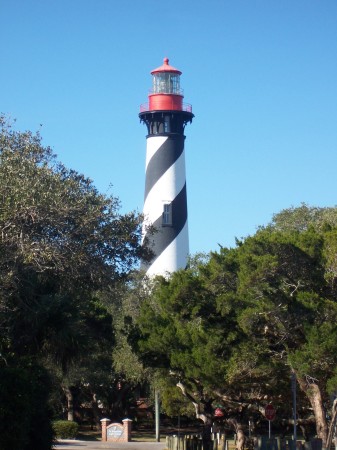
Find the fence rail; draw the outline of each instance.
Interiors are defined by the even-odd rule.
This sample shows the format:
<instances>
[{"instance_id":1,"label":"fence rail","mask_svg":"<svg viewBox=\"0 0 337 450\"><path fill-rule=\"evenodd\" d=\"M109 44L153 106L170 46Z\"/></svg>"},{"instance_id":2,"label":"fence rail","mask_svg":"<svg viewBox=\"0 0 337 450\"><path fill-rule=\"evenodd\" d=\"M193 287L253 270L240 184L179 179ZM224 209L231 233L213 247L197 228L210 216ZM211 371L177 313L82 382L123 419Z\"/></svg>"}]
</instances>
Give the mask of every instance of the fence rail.
<instances>
[{"instance_id":1,"label":"fence rail","mask_svg":"<svg viewBox=\"0 0 337 450\"><path fill-rule=\"evenodd\" d=\"M205 442L200 434L188 435L174 435L166 437L166 446L167 450L228 450L228 441L226 441L225 436L218 433L212 435L212 438L210 442Z\"/></svg>"},{"instance_id":2,"label":"fence rail","mask_svg":"<svg viewBox=\"0 0 337 450\"><path fill-rule=\"evenodd\" d=\"M187 103L183 103L182 107L182 111L188 112L192 112L192 105ZM140 113L149 111L149 103L144 103L140 105Z\"/></svg>"},{"instance_id":3,"label":"fence rail","mask_svg":"<svg viewBox=\"0 0 337 450\"><path fill-rule=\"evenodd\" d=\"M166 437L166 446L167 450L229 450L229 442L222 433L213 433L211 436L211 441L205 442L201 434L195 434L173 435ZM295 446L293 439L282 439L278 437L269 438L265 436L259 436L246 442L245 449L260 450L322 450L322 441L319 439L312 439L308 442L297 441Z\"/></svg>"}]
</instances>

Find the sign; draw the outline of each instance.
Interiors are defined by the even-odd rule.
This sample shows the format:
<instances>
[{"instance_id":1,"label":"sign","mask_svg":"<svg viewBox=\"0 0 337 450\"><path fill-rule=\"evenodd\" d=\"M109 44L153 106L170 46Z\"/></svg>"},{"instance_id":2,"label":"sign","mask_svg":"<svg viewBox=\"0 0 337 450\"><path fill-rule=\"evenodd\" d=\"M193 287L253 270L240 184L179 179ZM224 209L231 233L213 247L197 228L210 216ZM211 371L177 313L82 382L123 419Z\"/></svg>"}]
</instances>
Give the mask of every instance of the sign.
<instances>
[{"instance_id":1,"label":"sign","mask_svg":"<svg viewBox=\"0 0 337 450\"><path fill-rule=\"evenodd\" d=\"M123 433L124 430L122 426L117 425L113 425L107 428L107 436L111 438L116 438L120 437Z\"/></svg>"},{"instance_id":2,"label":"sign","mask_svg":"<svg viewBox=\"0 0 337 450\"><path fill-rule=\"evenodd\" d=\"M265 412L264 414L267 420L269 421L273 421L275 419L276 413L274 406L270 404L265 407Z\"/></svg>"},{"instance_id":3,"label":"sign","mask_svg":"<svg viewBox=\"0 0 337 450\"><path fill-rule=\"evenodd\" d=\"M223 417L224 415L223 410L222 412L221 408L216 408L215 411L214 415L216 416L214 417Z\"/></svg>"}]
</instances>

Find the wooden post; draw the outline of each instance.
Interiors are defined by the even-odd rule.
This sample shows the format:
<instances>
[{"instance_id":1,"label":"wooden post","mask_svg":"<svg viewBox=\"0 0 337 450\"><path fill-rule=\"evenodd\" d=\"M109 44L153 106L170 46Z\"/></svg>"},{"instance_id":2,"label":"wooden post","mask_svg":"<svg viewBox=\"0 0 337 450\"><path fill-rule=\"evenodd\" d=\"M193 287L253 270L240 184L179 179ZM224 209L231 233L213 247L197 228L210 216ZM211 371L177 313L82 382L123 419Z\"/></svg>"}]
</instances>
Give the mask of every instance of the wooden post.
<instances>
[{"instance_id":1,"label":"wooden post","mask_svg":"<svg viewBox=\"0 0 337 450\"><path fill-rule=\"evenodd\" d=\"M221 435L220 437L220 441L219 450L226 450L226 439L224 435Z\"/></svg>"}]
</instances>

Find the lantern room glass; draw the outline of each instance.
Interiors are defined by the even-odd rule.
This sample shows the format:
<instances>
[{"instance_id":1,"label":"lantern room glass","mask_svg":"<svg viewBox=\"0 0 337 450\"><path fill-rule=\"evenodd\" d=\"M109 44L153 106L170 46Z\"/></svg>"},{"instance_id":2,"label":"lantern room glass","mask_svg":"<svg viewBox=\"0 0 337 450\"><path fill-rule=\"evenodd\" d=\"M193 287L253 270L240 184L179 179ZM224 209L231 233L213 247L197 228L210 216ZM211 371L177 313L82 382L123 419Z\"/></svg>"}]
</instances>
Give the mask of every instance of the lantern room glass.
<instances>
[{"instance_id":1,"label":"lantern room glass","mask_svg":"<svg viewBox=\"0 0 337 450\"><path fill-rule=\"evenodd\" d=\"M180 86L180 75L175 73L165 72L160 72L153 75L153 94L176 94L181 95Z\"/></svg>"}]
</instances>

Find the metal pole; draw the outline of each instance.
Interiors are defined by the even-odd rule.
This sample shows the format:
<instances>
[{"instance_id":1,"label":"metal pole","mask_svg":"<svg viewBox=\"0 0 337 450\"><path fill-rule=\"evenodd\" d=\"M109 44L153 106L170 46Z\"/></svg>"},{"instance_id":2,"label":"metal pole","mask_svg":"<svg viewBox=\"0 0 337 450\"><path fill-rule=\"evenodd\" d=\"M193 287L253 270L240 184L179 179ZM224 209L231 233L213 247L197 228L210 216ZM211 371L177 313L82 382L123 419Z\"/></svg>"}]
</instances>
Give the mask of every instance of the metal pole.
<instances>
[{"instance_id":1,"label":"metal pole","mask_svg":"<svg viewBox=\"0 0 337 450\"><path fill-rule=\"evenodd\" d=\"M297 408L296 401L296 375L293 371L291 377L292 392L293 396L293 409L294 429L294 449L296 450L297 440L297 416L296 412Z\"/></svg>"},{"instance_id":2,"label":"metal pole","mask_svg":"<svg viewBox=\"0 0 337 450\"><path fill-rule=\"evenodd\" d=\"M271 422L269 419L268 423L269 421L269 440L271 437Z\"/></svg>"},{"instance_id":3,"label":"metal pole","mask_svg":"<svg viewBox=\"0 0 337 450\"><path fill-rule=\"evenodd\" d=\"M155 391L155 424L156 438L156 442L160 442L160 417L159 398L159 392L156 388Z\"/></svg>"}]
</instances>

